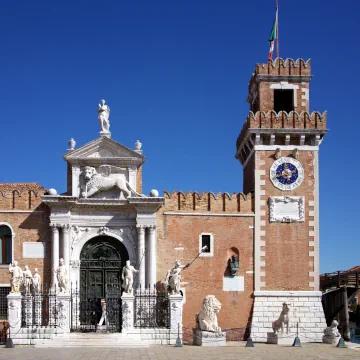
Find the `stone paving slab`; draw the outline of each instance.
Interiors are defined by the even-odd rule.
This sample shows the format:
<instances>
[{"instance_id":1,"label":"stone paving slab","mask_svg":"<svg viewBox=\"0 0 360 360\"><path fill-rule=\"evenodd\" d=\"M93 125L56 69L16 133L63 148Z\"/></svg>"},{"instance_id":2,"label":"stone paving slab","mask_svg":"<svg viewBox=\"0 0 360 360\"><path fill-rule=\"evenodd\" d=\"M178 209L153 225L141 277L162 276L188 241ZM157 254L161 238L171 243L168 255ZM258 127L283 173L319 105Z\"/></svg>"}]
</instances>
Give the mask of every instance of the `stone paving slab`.
<instances>
[{"instance_id":1,"label":"stone paving slab","mask_svg":"<svg viewBox=\"0 0 360 360\"><path fill-rule=\"evenodd\" d=\"M360 345L356 348L350 348L342 349L323 344L304 344L302 348L296 348L287 346L260 344L255 344L255 348L245 348L243 343L238 343L230 342L226 347L216 348L189 346L185 346L181 348L176 348L172 346L152 346L148 348L129 349L81 348L46 349L18 346L14 349L10 349L0 348L0 359L15 360L111 360L239 360L237 359L246 360L250 359L263 360L273 359L280 360L296 360L300 359L313 360L322 359L349 360L360 359Z\"/></svg>"}]
</instances>

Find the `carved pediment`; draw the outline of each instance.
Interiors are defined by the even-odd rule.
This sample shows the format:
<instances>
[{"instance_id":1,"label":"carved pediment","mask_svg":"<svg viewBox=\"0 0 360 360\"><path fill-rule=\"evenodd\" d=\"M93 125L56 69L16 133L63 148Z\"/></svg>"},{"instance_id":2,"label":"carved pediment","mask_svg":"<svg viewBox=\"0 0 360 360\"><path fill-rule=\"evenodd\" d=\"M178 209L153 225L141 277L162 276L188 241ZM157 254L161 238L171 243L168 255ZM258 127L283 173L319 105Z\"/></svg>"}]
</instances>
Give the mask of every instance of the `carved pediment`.
<instances>
[{"instance_id":1,"label":"carved pediment","mask_svg":"<svg viewBox=\"0 0 360 360\"><path fill-rule=\"evenodd\" d=\"M136 164L142 164L145 160L144 156L140 153L134 150L130 149L123 145L111 139L105 137L101 137L83 146L64 155L65 160L71 163L82 162L82 160L86 160L97 159L99 160L104 159L111 159L115 161L125 161L130 162Z\"/></svg>"}]
</instances>

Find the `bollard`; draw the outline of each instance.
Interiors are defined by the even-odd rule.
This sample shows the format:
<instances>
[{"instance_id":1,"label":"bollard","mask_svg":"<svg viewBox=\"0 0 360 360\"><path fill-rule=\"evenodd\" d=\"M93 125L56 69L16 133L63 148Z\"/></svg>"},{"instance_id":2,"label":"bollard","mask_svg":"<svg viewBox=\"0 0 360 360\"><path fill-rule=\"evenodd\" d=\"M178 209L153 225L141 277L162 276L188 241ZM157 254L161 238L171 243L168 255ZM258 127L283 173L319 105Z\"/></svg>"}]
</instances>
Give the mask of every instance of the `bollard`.
<instances>
[{"instance_id":1,"label":"bollard","mask_svg":"<svg viewBox=\"0 0 360 360\"><path fill-rule=\"evenodd\" d=\"M180 338L180 325L178 322L178 335L176 341L175 347L182 347L182 345L183 347L182 342Z\"/></svg>"},{"instance_id":2,"label":"bollard","mask_svg":"<svg viewBox=\"0 0 360 360\"><path fill-rule=\"evenodd\" d=\"M245 347L254 347L253 341L252 340L250 336L247 340Z\"/></svg>"},{"instance_id":3,"label":"bollard","mask_svg":"<svg viewBox=\"0 0 360 360\"><path fill-rule=\"evenodd\" d=\"M6 348L15 348L15 346L12 339L11 338L7 338L6 341L5 349Z\"/></svg>"},{"instance_id":4,"label":"bollard","mask_svg":"<svg viewBox=\"0 0 360 360\"><path fill-rule=\"evenodd\" d=\"M298 335L299 331L298 333L298 322L297 324L297 333L292 346L295 347L302 347L300 339Z\"/></svg>"},{"instance_id":5,"label":"bollard","mask_svg":"<svg viewBox=\"0 0 360 360\"><path fill-rule=\"evenodd\" d=\"M342 348L346 348L345 342L342 336L339 340L338 345L337 343L337 347Z\"/></svg>"}]
</instances>

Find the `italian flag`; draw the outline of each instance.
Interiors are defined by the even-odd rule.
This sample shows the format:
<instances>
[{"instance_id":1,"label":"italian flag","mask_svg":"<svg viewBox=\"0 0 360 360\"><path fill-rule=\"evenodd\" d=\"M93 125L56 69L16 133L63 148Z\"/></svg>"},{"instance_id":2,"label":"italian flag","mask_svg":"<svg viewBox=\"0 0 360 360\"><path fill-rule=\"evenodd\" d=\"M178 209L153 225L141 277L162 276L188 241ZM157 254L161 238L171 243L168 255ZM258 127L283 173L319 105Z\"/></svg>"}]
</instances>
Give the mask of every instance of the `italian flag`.
<instances>
[{"instance_id":1,"label":"italian flag","mask_svg":"<svg viewBox=\"0 0 360 360\"><path fill-rule=\"evenodd\" d=\"M275 40L277 39L277 35L278 17L278 8L276 8L276 17L273 24L271 32L269 38L269 43L270 47L269 51L268 58L272 60L273 56L273 53L275 45Z\"/></svg>"}]
</instances>

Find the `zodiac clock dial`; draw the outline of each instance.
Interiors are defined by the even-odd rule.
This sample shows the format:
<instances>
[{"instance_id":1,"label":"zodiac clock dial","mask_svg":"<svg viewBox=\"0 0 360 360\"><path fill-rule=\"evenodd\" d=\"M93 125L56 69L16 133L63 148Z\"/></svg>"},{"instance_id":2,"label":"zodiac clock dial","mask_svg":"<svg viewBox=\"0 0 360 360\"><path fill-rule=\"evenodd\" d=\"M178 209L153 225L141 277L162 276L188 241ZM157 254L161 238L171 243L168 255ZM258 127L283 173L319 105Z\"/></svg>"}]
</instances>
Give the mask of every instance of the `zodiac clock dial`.
<instances>
[{"instance_id":1,"label":"zodiac clock dial","mask_svg":"<svg viewBox=\"0 0 360 360\"><path fill-rule=\"evenodd\" d=\"M288 157L282 157L274 162L270 169L270 178L274 186L281 190L293 190L298 187L302 183L304 176L304 171L302 166L300 162L295 159Z\"/></svg>"}]
</instances>

